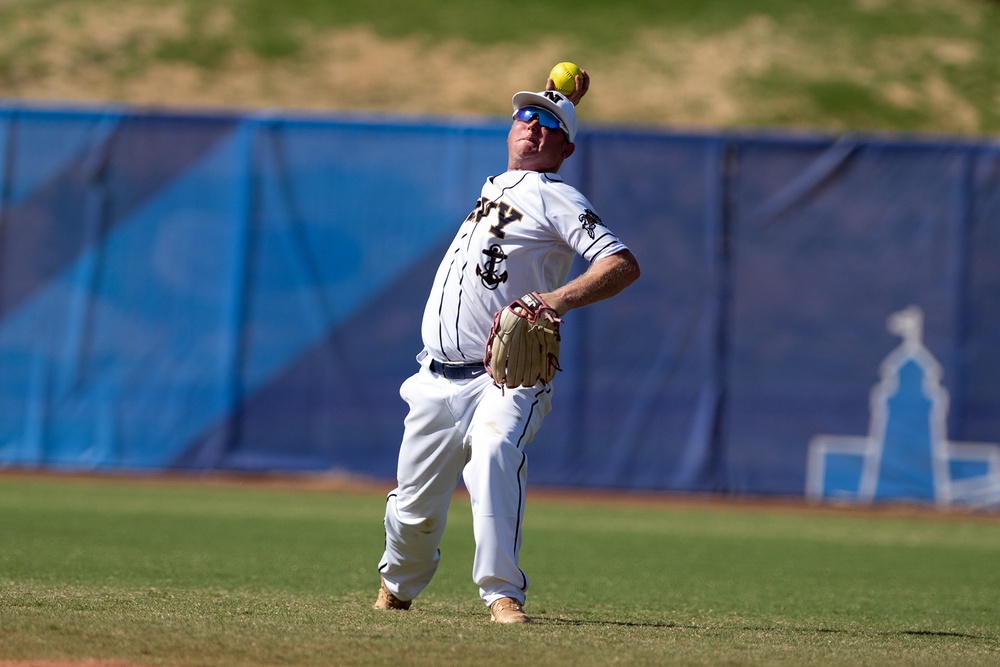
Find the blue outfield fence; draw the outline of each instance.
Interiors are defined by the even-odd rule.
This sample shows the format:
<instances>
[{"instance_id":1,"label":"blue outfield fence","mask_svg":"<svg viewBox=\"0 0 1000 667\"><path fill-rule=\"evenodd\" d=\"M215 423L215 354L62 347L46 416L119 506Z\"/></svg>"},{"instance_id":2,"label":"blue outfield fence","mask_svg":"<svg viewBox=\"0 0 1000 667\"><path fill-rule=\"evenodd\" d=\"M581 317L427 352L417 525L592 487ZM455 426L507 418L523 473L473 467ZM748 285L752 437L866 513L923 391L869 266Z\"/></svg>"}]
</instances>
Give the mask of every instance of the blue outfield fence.
<instances>
[{"instance_id":1,"label":"blue outfield fence","mask_svg":"<svg viewBox=\"0 0 1000 667\"><path fill-rule=\"evenodd\" d=\"M176 113L8 106L0 106L0 466L61 469L300 471L341 470L391 479L405 410L397 387L414 370L421 310L440 254L476 200L482 180L506 166L506 122L495 121ZM1000 144L989 141L682 133L584 128L563 175L587 194L604 220L635 250L643 277L619 297L567 315L553 412L529 452L532 483L544 485L803 496L864 502L887 499L1000 506Z\"/></svg>"}]
</instances>

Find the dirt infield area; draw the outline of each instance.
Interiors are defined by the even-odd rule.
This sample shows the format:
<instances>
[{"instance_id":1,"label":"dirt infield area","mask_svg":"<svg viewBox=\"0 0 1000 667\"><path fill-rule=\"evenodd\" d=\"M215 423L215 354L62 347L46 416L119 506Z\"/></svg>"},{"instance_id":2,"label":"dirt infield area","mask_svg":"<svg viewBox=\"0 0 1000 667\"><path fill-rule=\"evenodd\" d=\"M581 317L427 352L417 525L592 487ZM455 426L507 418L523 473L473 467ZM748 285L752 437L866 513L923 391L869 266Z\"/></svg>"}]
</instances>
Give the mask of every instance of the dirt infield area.
<instances>
[{"instance_id":1,"label":"dirt infield area","mask_svg":"<svg viewBox=\"0 0 1000 667\"><path fill-rule=\"evenodd\" d=\"M0 660L0 667L145 667L141 664L118 660L88 659L77 660L69 659L33 659L31 660Z\"/></svg>"},{"instance_id":2,"label":"dirt infield area","mask_svg":"<svg viewBox=\"0 0 1000 667\"><path fill-rule=\"evenodd\" d=\"M615 506L718 509L729 511L770 511L782 513L843 514L897 517L910 517L937 520L960 518L996 522L998 514L962 507L942 508L920 503L881 503L867 506L842 503L821 503L804 497L720 494L698 494L663 491L645 491L529 486L528 493L529 499L569 504L588 503ZM238 488L255 487L309 493L384 495L394 487L395 480L374 478L335 471L324 473L262 473L258 474L215 472L187 473L165 472L146 474L106 472L65 472L33 469L25 470L0 470L0 482L6 478L12 479L75 482L99 481L111 484L193 485ZM460 497L468 497L461 486L455 493Z\"/></svg>"},{"instance_id":3,"label":"dirt infield area","mask_svg":"<svg viewBox=\"0 0 1000 667\"><path fill-rule=\"evenodd\" d=\"M584 53L554 35L528 49L458 38L438 40L417 34L389 39L364 25L312 31L296 58L264 58L239 44L203 65L191 47L192 27L186 3L113 3L92 1L55 3L42 11L25 13L0 30L0 96L32 101L121 102L144 107L224 107L430 115L507 116L509 91L542 85L552 63L572 58L592 74L594 83L581 115L585 123L714 128L793 122L853 129L850 119L818 113L815 101L801 90L810 82L849 81L883 104L911 113L917 109L935 130L974 132L980 130L980 113L944 75L926 67L932 62L948 70L976 61L978 45L973 39L919 37L880 41L877 56L862 53L849 40L813 43L764 15L750 14L736 26L709 34L692 32L683 26L645 27L637 32L627 50ZM193 45L227 44L235 25L233 13L220 5L204 13ZM780 94L764 94L775 71L802 83ZM966 3L957 9L971 25L979 19ZM181 50L172 57L163 56L164 50ZM877 9L883 0L864 0ZM910 63L921 63L912 75Z\"/></svg>"}]
</instances>

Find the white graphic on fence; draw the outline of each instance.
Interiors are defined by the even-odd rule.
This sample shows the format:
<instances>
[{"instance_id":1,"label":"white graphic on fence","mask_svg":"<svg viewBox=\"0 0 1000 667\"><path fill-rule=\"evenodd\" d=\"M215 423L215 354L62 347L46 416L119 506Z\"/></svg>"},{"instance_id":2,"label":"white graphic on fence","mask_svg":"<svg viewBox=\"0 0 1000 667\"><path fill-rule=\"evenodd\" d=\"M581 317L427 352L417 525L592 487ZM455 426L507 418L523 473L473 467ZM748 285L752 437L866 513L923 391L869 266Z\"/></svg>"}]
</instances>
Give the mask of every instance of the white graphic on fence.
<instances>
[{"instance_id":1,"label":"white graphic on fence","mask_svg":"<svg viewBox=\"0 0 1000 667\"><path fill-rule=\"evenodd\" d=\"M886 357L879 368L880 381L870 392L870 423L868 436L816 435L810 440L805 494L810 498L869 503L878 500L905 500L932 501L939 506L962 505L982 508L1000 505L1000 443L950 441L947 436L948 392L941 384L942 368L923 343L923 311L915 305L890 315L887 324L889 331L902 337L902 343Z\"/></svg>"}]
</instances>

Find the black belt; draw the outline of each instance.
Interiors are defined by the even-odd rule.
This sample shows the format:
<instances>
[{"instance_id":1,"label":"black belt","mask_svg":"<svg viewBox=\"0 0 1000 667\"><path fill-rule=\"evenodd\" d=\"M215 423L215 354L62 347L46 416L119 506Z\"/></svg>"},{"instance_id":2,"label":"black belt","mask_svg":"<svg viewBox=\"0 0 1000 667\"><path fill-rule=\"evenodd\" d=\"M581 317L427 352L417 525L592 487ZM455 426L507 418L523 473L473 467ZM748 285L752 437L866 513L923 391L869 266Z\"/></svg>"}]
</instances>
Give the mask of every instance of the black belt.
<instances>
[{"instance_id":1,"label":"black belt","mask_svg":"<svg viewBox=\"0 0 1000 667\"><path fill-rule=\"evenodd\" d=\"M486 373L485 365L481 362L464 363L446 362L442 362L432 359L428 368L433 372L451 380L466 379L470 379Z\"/></svg>"}]
</instances>

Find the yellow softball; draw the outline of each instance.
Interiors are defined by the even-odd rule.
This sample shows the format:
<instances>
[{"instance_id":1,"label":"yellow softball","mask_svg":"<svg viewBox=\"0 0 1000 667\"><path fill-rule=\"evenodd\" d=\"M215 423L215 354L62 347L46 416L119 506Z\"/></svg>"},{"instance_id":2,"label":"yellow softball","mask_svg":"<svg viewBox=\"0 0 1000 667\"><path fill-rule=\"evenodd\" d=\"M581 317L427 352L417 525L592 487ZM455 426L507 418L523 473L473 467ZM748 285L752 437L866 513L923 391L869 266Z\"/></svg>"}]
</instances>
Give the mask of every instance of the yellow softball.
<instances>
[{"instance_id":1,"label":"yellow softball","mask_svg":"<svg viewBox=\"0 0 1000 667\"><path fill-rule=\"evenodd\" d=\"M575 89L575 77L581 75L581 71L579 67L571 62L560 62L553 67L549 75L553 81L557 90L567 96L573 93Z\"/></svg>"}]
</instances>

